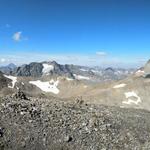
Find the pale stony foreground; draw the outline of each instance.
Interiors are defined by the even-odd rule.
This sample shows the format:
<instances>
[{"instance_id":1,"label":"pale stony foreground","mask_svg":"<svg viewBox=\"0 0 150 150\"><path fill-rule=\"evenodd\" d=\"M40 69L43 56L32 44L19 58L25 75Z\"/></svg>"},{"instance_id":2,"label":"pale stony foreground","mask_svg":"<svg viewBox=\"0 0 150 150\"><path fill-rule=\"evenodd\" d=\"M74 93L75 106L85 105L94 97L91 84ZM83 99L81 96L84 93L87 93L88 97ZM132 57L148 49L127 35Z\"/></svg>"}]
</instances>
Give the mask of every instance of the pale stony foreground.
<instances>
[{"instance_id":1,"label":"pale stony foreground","mask_svg":"<svg viewBox=\"0 0 150 150\"><path fill-rule=\"evenodd\" d=\"M150 112L142 110L128 109L113 107L100 106L100 105L85 104L82 100L78 100L73 102L64 102L60 100L53 98L51 100L45 99L41 99L27 98L21 91L15 95L11 97L0 98L0 150L102 150L150 150Z\"/></svg>"}]
</instances>

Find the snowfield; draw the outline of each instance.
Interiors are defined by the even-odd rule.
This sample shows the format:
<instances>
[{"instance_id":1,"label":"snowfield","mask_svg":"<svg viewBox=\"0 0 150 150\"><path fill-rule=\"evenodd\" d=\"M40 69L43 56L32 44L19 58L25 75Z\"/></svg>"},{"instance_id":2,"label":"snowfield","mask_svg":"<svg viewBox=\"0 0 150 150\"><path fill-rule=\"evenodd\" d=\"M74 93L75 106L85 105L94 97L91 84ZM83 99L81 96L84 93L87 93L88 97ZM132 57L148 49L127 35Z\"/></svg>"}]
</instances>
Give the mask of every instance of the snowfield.
<instances>
[{"instance_id":1,"label":"snowfield","mask_svg":"<svg viewBox=\"0 0 150 150\"><path fill-rule=\"evenodd\" d=\"M49 64L43 64L43 68L42 72L44 75L48 75L50 71L54 69L54 66Z\"/></svg>"},{"instance_id":2,"label":"snowfield","mask_svg":"<svg viewBox=\"0 0 150 150\"><path fill-rule=\"evenodd\" d=\"M132 104L132 103L137 105L141 102L142 102L140 97L133 91L132 92L128 92L124 93L126 98L128 99L128 101L124 101L121 103L128 104ZM135 99L132 99L133 98Z\"/></svg>"},{"instance_id":3,"label":"snowfield","mask_svg":"<svg viewBox=\"0 0 150 150\"><path fill-rule=\"evenodd\" d=\"M79 80L90 80L90 78L85 76L78 75L74 74L75 78Z\"/></svg>"},{"instance_id":4,"label":"snowfield","mask_svg":"<svg viewBox=\"0 0 150 150\"><path fill-rule=\"evenodd\" d=\"M54 81L52 78L52 80L45 82L39 81L41 80L33 81L29 81L29 83L35 85L43 91L46 92L50 92L56 94L60 93L59 92L59 89L57 87L59 83L58 79L57 81Z\"/></svg>"},{"instance_id":5,"label":"snowfield","mask_svg":"<svg viewBox=\"0 0 150 150\"><path fill-rule=\"evenodd\" d=\"M17 77L12 76L8 75L4 75L5 77L11 80L12 80L12 86L8 85L9 88L14 88L15 85L17 81Z\"/></svg>"},{"instance_id":6,"label":"snowfield","mask_svg":"<svg viewBox=\"0 0 150 150\"><path fill-rule=\"evenodd\" d=\"M116 85L113 87L114 89L121 88L125 87L127 85L123 83L122 84Z\"/></svg>"}]
</instances>

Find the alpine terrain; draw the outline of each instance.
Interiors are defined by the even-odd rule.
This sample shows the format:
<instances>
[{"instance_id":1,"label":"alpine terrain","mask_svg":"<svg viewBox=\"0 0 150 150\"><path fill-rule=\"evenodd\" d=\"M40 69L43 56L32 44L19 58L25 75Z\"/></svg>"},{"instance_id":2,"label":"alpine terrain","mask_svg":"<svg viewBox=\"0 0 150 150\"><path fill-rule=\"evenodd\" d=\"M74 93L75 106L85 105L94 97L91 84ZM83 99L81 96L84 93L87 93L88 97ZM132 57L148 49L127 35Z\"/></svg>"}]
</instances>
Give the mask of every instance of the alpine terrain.
<instances>
[{"instance_id":1,"label":"alpine terrain","mask_svg":"<svg viewBox=\"0 0 150 150\"><path fill-rule=\"evenodd\" d=\"M35 62L13 67L8 72L8 66L4 67L1 67L0 78L0 117L0 149L34 149L48 149L53 150L66 149L70 150L75 149L80 150L95 149L93 150L102 149L150 149L150 122L149 104L150 74L150 61L143 67L137 70L133 69L109 68L88 67L72 65L61 65L54 61L50 62L43 62L39 63Z\"/></svg>"},{"instance_id":2,"label":"alpine terrain","mask_svg":"<svg viewBox=\"0 0 150 150\"><path fill-rule=\"evenodd\" d=\"M0 0L0 150L150 150L150 0Z\"/></svg>"}]
</instances>

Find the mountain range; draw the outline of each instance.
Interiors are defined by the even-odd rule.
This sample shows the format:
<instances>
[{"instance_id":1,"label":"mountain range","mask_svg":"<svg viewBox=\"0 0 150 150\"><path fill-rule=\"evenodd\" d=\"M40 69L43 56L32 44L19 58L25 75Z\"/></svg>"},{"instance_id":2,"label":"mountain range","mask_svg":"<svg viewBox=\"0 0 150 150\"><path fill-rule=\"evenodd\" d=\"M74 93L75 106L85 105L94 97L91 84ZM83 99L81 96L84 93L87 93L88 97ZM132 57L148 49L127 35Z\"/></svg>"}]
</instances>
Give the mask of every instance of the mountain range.
<instances>
[{"instance_id":1,"label":"mountain range","mask_svg":"<svg viewBox=\"0 0 150 150\"><path fill-rule=\"evenodd\" d=\"M25 64L21 66L17 66L13 64L10 64L6 66L0 67L0 71L4 73L4 74L17 76L32 77L42 77L43 75L50 76L63 76L68 77L73 79L78 78L83 78L83 80L85 76L85 79L92 78L91 82L92 80L93 82L95 78L96 81L112 80L116 80L121 79L129 75L130 74L132 74L135 69L130 69L114 68L108 67L110 68L91 67L80 66L74 65L68 65L70 64L63 65L56 63L58 62L52 61L50 62L43 62L39 63L37 62L33 62L29 64Z\"/></svg>"}]
</instances>

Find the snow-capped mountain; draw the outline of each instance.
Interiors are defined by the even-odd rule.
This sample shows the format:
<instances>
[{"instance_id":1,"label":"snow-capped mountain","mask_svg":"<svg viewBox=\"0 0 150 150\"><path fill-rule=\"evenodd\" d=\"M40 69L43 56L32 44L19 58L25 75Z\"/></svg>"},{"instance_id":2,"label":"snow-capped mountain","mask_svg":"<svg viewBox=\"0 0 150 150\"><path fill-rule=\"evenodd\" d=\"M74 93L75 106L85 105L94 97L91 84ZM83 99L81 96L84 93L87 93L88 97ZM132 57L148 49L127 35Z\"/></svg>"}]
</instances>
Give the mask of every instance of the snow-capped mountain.
<instances>
[{"instance_id":1,"label":"snow-capped mountain","mask_svg":"<svg viewBox=\"0 0 150 150\"><path fill-rule=\"evenodd\" d=\"M12 75L17 76L35 77L50 76L64 76L72 79L76 79L81 80L79 79L88 80L92 82L97 81L95 82L100 82L113 80L117 80L122 79L126 77L134 72L134 69L129 69L111 68L89 67L73 65L65 64L67 65L61 65L54 61L50 62L42 62L40 63L34 62L17 67L12 70ZM9 74L9 72L3 72Z\"/></svg>"},{"instance_id":2,"label":"snow-capped mountain","mask_svg":"<svg viewBox=\"0 0 150 150\"><path fill-rule=\"evenodd\" d=\"M54 61L50 62L43 62L39 63L35 62L28 64L26 64L16 68L13 72L13 75L18 76L35 77L40 77L44 75L46 76L50 75L48 76L62 76L73 77L73 74L72 74L67 66L68 65L61 65L57 63Z\"/></svg>"}]
</instances>

